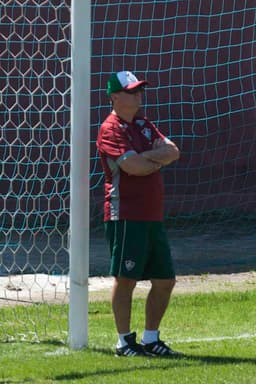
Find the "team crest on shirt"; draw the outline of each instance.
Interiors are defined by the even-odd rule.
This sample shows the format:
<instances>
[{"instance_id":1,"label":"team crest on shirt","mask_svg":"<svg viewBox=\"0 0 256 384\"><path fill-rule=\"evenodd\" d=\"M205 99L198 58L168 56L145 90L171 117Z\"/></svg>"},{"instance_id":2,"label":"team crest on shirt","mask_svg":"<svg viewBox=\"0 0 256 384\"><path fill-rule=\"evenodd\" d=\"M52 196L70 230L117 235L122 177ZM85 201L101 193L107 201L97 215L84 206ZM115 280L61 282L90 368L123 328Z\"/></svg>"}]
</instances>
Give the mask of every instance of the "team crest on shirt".
<instances>
[{"instance_id":1,"label":"team crest on shirt","mask_svg":"<svg viewBox=\"0 0 256 384\"><path fill-rule=\"evenodd\" d=\"M150 141L151 141L151 129L146 127L141 131L144 136Z\"/></svg>"},{"instance_id":2,"label":"team crest on shirt","mask_svg":"<svg viewBox=\"0 0 256 384\"><path fill-rule=\"evenodd\" d=\"M125 266L128 271L130 271L134 268L135 264L135 262L131 260L126 260L125 262Z\"/></svg>"}]
</instances>

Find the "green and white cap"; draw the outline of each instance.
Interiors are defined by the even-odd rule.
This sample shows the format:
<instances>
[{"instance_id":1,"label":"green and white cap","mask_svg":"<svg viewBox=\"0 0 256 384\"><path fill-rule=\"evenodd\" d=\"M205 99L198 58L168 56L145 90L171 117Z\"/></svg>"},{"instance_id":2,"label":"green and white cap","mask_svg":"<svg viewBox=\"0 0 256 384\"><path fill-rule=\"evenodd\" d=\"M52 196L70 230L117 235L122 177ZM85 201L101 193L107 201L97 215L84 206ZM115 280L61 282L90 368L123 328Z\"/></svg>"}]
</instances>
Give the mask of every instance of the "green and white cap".
<instances>
[{"instance_id":1,"label":"green and white cap","mask_svg":"<svg viewBox=\"0 0 256 384\"><path fill-rule=\"evenodd\" d=\"M149 84L146 80L141 80L139 81L135 75L132 72L128 71L123 71L112 74L107 83L107 92L108 96L112 93L121 92L119 91L127 90L131 90L137 87L138 87Z\"/></svg>"}]
</instances>

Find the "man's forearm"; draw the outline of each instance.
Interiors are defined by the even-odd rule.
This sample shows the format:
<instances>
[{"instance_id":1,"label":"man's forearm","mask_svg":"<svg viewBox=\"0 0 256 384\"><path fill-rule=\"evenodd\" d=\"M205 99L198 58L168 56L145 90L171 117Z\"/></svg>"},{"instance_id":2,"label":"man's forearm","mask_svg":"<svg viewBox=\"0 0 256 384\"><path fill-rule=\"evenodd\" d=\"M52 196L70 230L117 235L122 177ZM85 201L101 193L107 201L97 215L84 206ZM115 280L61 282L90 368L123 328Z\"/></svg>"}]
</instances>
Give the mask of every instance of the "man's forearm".
<instances>
[{"instance_id":1,"label":"man's forearm","mask_svg":"<svg viewBox=\"0 0 256 384\"><path fill-rule=\"evenodd\" d=\"M161 164L159 162L155 162L149 159L148 159L140 154L133 154L122 160L119 164L119 165L122 170L130 175L139 176L146 176L153 173L157 171L161 168Z\"/></svg>"},{"instance_id":2,"label":"man's forearm","mask_svg":"<svg viewBox=\"0 0 256 384\"><path fill-rule=\"evenodd\" d=\"M179 151L175 145L163 145L163 146L141 153L141 155L147 159L160 164L161 165L167 165L176 160L179 158Z\"/></svg>"},{"instance_id":3,"label":"man's forearm","mask_svg":"<svg viewBox=\"0 0 256 384\"><path fill-rule=\"evenodd\" d=\"M175 144L168 140L168 142L160 138L155 140L153 146L153 150L145 151L139 154L135 152L126 157L122 157L121 161L119 165L122 169L122 170L131 175L141 176L145 176L157 171L161 168L161 166L167 165L179 158L179 151Z\"/></svg>"},{"instance_id":4,"label":"man's forearm","mask_svg":"<svg viewBox=\"0 0 256 384\"><path fill-rule=\"evenodd\" d=\"M133 171L133 175L142 176L146 176L153 173L157 171L161 168L162 165L158 162L153 161L145 158L144 161L145 162L139 162L137 163L137 167L134 167Z\"/></svg>"}]
</instances>

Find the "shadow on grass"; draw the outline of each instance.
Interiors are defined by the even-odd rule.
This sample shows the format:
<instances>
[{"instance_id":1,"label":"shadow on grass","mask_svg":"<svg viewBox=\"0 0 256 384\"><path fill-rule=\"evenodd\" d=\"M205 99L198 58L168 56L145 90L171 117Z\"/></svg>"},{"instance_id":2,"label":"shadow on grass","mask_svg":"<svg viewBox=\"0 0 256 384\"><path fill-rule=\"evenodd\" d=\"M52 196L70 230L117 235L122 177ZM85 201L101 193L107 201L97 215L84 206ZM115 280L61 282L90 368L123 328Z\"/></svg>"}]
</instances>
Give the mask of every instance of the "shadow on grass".
<instances>
[{"instance_id":1,"label":"shadow on grass","mask_svg":"<svg viewBox=\"0 0 256 384\"><path fill-rule=\"evenodd\" d=\"M196 362L211 365L240 364L249 364L256 365L256 358L243 358L228 356L225 357L221 356L212 356L206 355L204 356L187 354L182 356L176 357L139 357L127 358L130 359L134 359L136 362L136 366L120 368L107 369L100 369L93 372L71 372L70 374L60 375L55 376L50 378L57 381L68 380L81 379L89 377L104 375L114 375L122 373L135 372L133 371L139 370L140 372L144 371L153 370L165 370L169 368L178 367L186 368L192 365ZM102 353L114 358L113 351L109 349L92 349L93 352ZM145 366L145 359L152 361L152 365ZM154 362L159 362L160 361L164 362L160 367L159 365L153 366ZM119 357L119 361L123 360L125 362L126 358Z\"/></svg>"},{"instance_id":2,"label":"shadow on grass","mask_svg":"<svg viewBox=\"0 0 256 384\"><path fill-rule=\"evenodd\" d=\"M185 354L187 355L176 357L155 358L145 357L134 357L128 358L129 362L133 361L137 364L127 367L126 368L127 358L116 358L126 364L120 368L103 368L90 372L85 371L83 372L76 372L74 371L67 374L52 376L47 379L58 381L69 380L73 382L73 380L85 379L91 377L95 377L104 376L117 375L121 373L127 373L137 371L141 373L148 371L161 370L165 370L176 367L186 368L196 364L200 367L200 363L214 366L218 365L239 364L252 364L254 367L256 363L256 358L244 358L228 356L222 357L224 356L195 355ZM7 379L0 379L0 384L7 384L28 383L35 382L35 380L31 378L27 378L19 381L6 378ZM91 349L91 352L104 354L115 359L112 349L100 349ZM149 361L153 363L149 365L145 365L145 361ZM161 361L161 365L156 363Z\"/></svg>"}]
</instances>

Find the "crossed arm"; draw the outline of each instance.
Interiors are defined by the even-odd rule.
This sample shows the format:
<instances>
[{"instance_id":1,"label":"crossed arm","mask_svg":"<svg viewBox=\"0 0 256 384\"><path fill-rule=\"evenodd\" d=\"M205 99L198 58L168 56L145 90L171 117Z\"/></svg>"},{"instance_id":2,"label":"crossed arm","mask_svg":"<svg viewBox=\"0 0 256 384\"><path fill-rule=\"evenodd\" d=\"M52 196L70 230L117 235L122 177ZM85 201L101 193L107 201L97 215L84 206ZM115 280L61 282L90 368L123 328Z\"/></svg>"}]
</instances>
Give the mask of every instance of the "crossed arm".
<instances>
[{"instance_id":1,"label":"crossed arm","mask_svg":"<svg viewBox=\"0 0 256 384\"><path fill-rule=\"evenodd\" d=\"M140 153L135 153L129 156L120 162L119 165L122 170L130 175L139 176L145 176L155 172L163 166L167 165L178 159L180 154L179 150L175 144L171 140L159 138L154 141L152 150L147 151Z\"/></svg>"}]
</instances>

